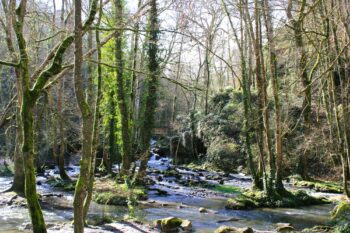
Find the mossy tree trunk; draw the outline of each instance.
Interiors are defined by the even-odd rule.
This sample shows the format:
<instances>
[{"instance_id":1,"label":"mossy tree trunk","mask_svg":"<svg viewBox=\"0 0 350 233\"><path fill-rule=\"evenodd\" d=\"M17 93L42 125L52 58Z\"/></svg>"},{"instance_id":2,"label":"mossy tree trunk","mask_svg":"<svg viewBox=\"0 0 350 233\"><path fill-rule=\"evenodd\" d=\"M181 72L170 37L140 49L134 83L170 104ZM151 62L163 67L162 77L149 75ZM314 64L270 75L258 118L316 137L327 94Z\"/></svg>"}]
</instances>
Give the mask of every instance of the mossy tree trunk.
<instances>
[{"instance_id":1,"label":"mossy tree trunk","mask_svg":"<svg viewBox=\"0 0 350 233\"><path fill-rule=\"evenodd\" d=\"M279 87L277 73L277 60L276 56L273 27L271 14L270 9L269 0L264 0L263 5L263 10L267 34L269 53L269 61L270 75L272 82L272 86L274 99L275 115L275 153L276 157L273 157L272 161L270 161L270 166L274 167L276 175L275 186L277 192L281 192L285 191L282 181L282 158L283 160L282 153L283 153L282 148L282 130L281 111L281 107L279 99ZM276 159L276 164L271 164L275 162ZM271 177L272 180L274 177Z\"/></svg>"},{"instance_id":2,"label":"mossy tree trunk","mask_svg":"<svg viewBox=\"0 0 350 233\"><path fill-rule=\"evenodd\" d=\"M137 179L140 181L144 178L148 162L150 141L152 136L152 132L154 123L154 118L155 112L157 105L157 98L158 80L159 72L158 49L158 40L159 28L157 14L157 0L150 0L150 8L148 21L147 36L147 46L148 64L147 62L148 75L146 83L147 87L147 92L143 116L143 120L141 128L141 141L142 145L141 158L141 162Z\"/></svg>"},{"instance_id":3,"label":"mossy tree trunk","mask_svg":"<svg viewBox=\"0 0 350 233\"><path fill-rule=\"evenodd\" d=\"M138 110L136 101L137 93L138 76L136 70L139 64L138 59L139 43L140 35L139 31L140 27L140 19L138 18L135 23L134 25L133 40L132 59L131 66L131 73L132 71L131 77L130 98L129 115L130 115L129 119L130 119L132 124L131 131L131 143L133 144L136 142L134 142L138 125L135 123ZM138 9L140 9L142 2L142 0L138 0ZM136 149L133 149L131 153L135 153Z\"/></svg>"},{"instance_id":4,"label":"mossy tree trunk","mask_svg":"<svg viewBox=\"0 0 350 233\"><path fill-rule=\"evenodd\" d=\"M126 97L125 86L125 79L123 70L124 66L123 57L123 30L118 30L115 34L115 55L117 68L116 72L117 90L117 95L118 105L120 113L121 119L122 146L122 174L128 174L130 167L130 161L132 161L130 134L129 121L129 116L128 105ZM116 12L116 22L117 28L119 25L123 25L123 5L122 0L116 0L114 1Z\"/></svg>"},{"instance_id":5,"label":"mossy tree trunk","mask_svg":"<svg viewBox=\"0 0 350 233\"><path fill-rule=\"evenodd\" d=\"M36 181L34 161L35 156L34 155L34 109L36 99L30 89L29 60L27 52L26 42L24 38L23 30L24 22L24 17L26 13L26 9L27 1L22 0L15 12L15 0L11 4L13 28L15 32L20 55L20 58L18 66L19 72L21 78L20 82L21 88L21 121L23 139L22 150L25 179L25 193L33 229L33 233L46 233L46 227L36 191Z\"/></svg>"},{"instance_id":6,"label":"mossy tree trunk","mask_svg":"<svg viewBox=\"0 0 350 233\"><path fill-rule=\"evenodd\" d=\"M85 99L84 92L82 72L83 60L82 35L83 37L82 14L82 0L76 0L74 3L75 14L74 35L75 46L74 57L74 80L75 94L82 118L82 157L80 163L80 173L76 184L73 204L74 208L74 233L83 233L85 224L84 213L84 203L87 196L87 188L89 184L89 178L91 171L90 166L92 158L93 125L93 114L89 105Z\"/></svg>"},{"instance_id":7,"label":"mossy tree trunk","mask_svg":"<svg viewBox=\"0 0 350 233\"><path fill-rule=\"evenodd\" d=\"M14 179L12 185L10 189L15 192L24 197L25 189L25 177L23 163L23 159L21 151L23 142L22 123L20 111L22 98L21 75L19 67L14 67L15 71L16 79L17 99L16 110L16 144L14 154ZM6 45L11 55L12 62L17 64L19 59L16 53L13 43L12 29L14 26L13 24L14 4L10 4L6 1L1 1L2 7L4 11L5 15L5 21L6 25L4 28Z\"/></svg>"},{"instance_id":8,"label":"mossy tree trunk","mask_svg":"<svg viewBox=\"0 0 350 233\"><path fill-rule=\"evenodd\" d=\"M97 90L95 104L94 119L93 126L93 130L92 153L92 157L90 167L89 181L87 189L87 195L84 204L84 220L86 223L86 218L88 213L89 207L92 200L93 192L93 188L95 173L96 162L96 158L99 134L100 107L100 104L102 96L102 68L100 63L102 54L101 50L100 39L100 35L98 30L96 30L95 35L97 50L97 58L98 62L97 71ZM102 6L99 10L99 16L97 24L99 26L101 22L102 16ZM102 5L102 0L100 0L100 6Z\"/></svg>"}]
</instances>

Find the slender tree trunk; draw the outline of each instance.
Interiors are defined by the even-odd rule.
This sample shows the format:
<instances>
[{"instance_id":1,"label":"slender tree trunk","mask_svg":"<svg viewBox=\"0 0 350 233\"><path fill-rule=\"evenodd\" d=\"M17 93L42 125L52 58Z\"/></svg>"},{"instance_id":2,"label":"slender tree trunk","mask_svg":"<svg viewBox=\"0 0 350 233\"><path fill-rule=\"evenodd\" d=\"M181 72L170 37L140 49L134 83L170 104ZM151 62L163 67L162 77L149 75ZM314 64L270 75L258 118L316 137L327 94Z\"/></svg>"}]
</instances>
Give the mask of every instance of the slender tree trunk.
<instances>
[{"instance_id":1,"label":"slender tree trunk","mask_svg":"<svg viewBox=\"0 0 350 233\"><path fill-rule=\"evenodd\" d=\"M85 200L84 207L84 220L86 223L86 220L90 204L92 200L94 179L96 163L96 156L98 143L99 133L100 108L100 103L102 95L102 68L100 63L102 54L101 49L99 30L96 30L95 34L97 50L97 58L98 62L97 71L97 90L95 103L95 107L93 127L93 131L92 152L92 157L90 167L89 181L87 191L87 196ZM99 26L101 22L102 16L102 7L100 7L99 12L99 16L97 24ZM100 6L102 6L102 0L100 0Z\"/></svg>"},{"instance_id":2,"label":"slender tree trunk","mask_svg":"<svg viewBox=\"0 0 350 233\"><path fill-rule=\"evenodd\" d=\"M92 156L92 148L93 126L93 114L88 104L85 99L84 94L82 71L83 60L82 39L83 31L81 14L82 8L82 4L81 0L76 0L74 3L75 14L74 37L75 42L74 71L74 80L75 94L82 117L82 157L80 163L80 172L75 189L74 199L73 203L74 209L74 233L84 233L84 202L87 195L87 188L89 183L90 167Z\"/></svg>"},{"instance_id":3,"label":"slender tree trunk","mask_svg":"<svg viewBox=\"0 0 350 233\"><path fill-rule=\"evenodd\" d=\"M123 50L122 46L123 34L122 30L118 30L115 35L115 42L116 54L115 52L117 67L116 75L117 85L117 93L118 105L121 117L122 144L122 152L123 150L122 159L122 174L128 174L130 167L130 161L132 161L131 154L131 148L129 126L129 116L125 90L125 81L123 75L123 70L124 66L123 61ZM116 25L123 25L123 4L121 0L115 0L114 2L116 10Z\"/></svg>"},{"instance_id":4,"label":"slender tree trunk","mask_svg":"<svg viewBox=\"0 0 350 233\"><path fill-rule=\"evenodd\" d=\"M137 75L136 71L138 64L138 56L139 44L139 40L140 34L139 36L140 19L137 19L135 24L134 27L135 31L134 32L132 56L132 67L131 65L132 72L132 76L131 74L132 80L131 84L130 101L130 109L129 107L130 120L132 120L133 121L131 139L134 140L136 132L136 128L137 128L135 124L137 108L135 99L136 97L137 88L137 84L138 80L137 79L138 75ZM142 2L142 0L138 0L138 9L140 9ZM134 153L135 151L131 152Z\"/></svg>"},{"instance_id":5,"label":"slender tree trunk","mask_svg":"<svg viewBox=\"0 0 350 233\"><path fill-rule=\"evenodd\" d=\"M14 154L14 178L13 183L10 190L11 190L22 196L26 195L25 194L25 177L23 163L22 149L23 139L22 122L21 118L20 109L17 105L16 107L16 144ZM20 96L21 96L19 92L17 92Z\"/></svg>"},{"instance_id":6,"label":"slender tree trunk","mask_svg":"<svg viewBox=\"0 0 350 233\"><path fill-rule=\"evenodd\" d=\"M276 163L275 168L276 166L276 179L275 184L277 193L285 190L282 181L282 159L283 161L282 152L282 130L281 111L281 107L279 99L279 89L277 73L277 63L275 47L273 27L270 9L269 2L268 0L264 0L264 15L266 28L269 47L270 72L270 74L272 81L272 86L274 99L275 115L275 143Z\"/></svg>"},{"instance_id":7,"label":"slender tree trunk","mask_svg":"<svg viewBox=\"0 0 350 233\"><path fill-rule=\"evenodd\" d=\"M295 44L299 58L298 65L298 72L300 76L301 82L304 89L304 97L302 106L303 114L303 124L304 146L305 146L304 153L300 155L299 160L298 169L301 176L305 179L309 179L307 167L307 163L309 156L310 152L308 142L309 144L311 125L310 126L311 104L311 89L310 80L308 76L307 69L307 56L306 51L304 46L303 35L303 28L304 11L306 4L306 0L302 0L298 12L297 19L293 18L292 13L292 0L288 0L287 16L292 24L294 32L294 38Z\"/></svg>"},{"instance_id":8,"label":"slender tree trunk","mask_svg":"<svg viewBox=\"0 0 350 233\"><path fill-rule=\"evenodd\" d=\"M158 40L159 28L157 14L157 0L150 0L150 6L149 17L147 33L148 38L148 62L147 66L148 72L147 82L148 92L146 97L141 134L142 142L141 162L137 179L142 180L145 176L148 160L150 142L152 135L152 131L154 123L154 117L157 104L157 100L158 78L159 74L158 51Z\"/></svg>"}]
</instances>

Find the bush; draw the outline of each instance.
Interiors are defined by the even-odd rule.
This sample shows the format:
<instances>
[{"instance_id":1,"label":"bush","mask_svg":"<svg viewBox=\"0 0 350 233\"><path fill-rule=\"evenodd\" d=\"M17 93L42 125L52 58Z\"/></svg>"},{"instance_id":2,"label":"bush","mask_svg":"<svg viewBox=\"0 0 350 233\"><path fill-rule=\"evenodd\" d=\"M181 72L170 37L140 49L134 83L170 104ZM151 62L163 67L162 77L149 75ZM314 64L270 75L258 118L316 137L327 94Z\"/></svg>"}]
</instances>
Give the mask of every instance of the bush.
<instances>
[{"instance_id":1,"label":"bush","mask_svg":"<svg viewBox=\"0 0 350 233\"><path fill-rule=\"evenodd\" d=\"M241 151L241 147L238 145L232 142L213 142L208 149L208 155L207 159L209 163L210 163L219 169L221 169L227 171L234 171L237 166L242 165L243 165L245 160L244 155Z\"/></svg>"}]
</instances>

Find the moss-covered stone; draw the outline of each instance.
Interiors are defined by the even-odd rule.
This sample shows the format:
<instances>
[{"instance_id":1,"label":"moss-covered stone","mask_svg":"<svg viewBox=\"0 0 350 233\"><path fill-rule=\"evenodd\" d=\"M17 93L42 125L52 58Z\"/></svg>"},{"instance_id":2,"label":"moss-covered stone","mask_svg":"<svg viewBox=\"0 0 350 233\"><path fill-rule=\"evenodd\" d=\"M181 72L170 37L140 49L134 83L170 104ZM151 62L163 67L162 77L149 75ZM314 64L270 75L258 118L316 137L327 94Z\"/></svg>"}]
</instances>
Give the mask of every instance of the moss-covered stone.
<instances>
[{"instance_id":1,"label":"moss-covered stone","mask_svg":"<svg viewBox=\"0 0 350 233\"><path fill-rule=\"evenodd\" d=\"M235 209L233 210L242 209L249 209L269 207L275 208L278 207L291 208L295 207L312 205L330 203L323 198L316 198L309 195L306 192L298 190L300 191L292 192L286 191L281 195L276 193L273 195L267 196L264 192L260 191L247 191L243 193L236 198L227 200L226 209Z\"/></svg>"},{"instance_id":2,"label":"moss-covered stone","mask_svg":"<svg viewBox=\"0 0 350 233\"><path fill-rule=\"evenodd\" d=\"M214 231L214 233L252 233L255 231L252 228L248 227L243 228L239 228L224 226L220 226L219 228Z\"/></svg>"},{"instance_id":3,"label":"moss-covered stone","mask_svg":"<svg viewBox=\"0 0 350 233\"><path fill-rule=\"evenodd\" d=\"M303 229L302 232L305 233L329 233L333 232L333 228L329 226L313 226L315 227Z\"/></svg>"},{"instance_id":4,"label":"moss-covered stone","mask_svg":"<svg viewBox=\"0 0 350 233\"><path fill-rule=\"evenodd\" d=\"M95 183L95 187L93 196L93 200L98 203L100 204L117 205L127 206L129 195L131 191L136 200L146 200L148 197L146 190L142 187L135 187L132 191L128 190L128 189L126 184L118 184L111 179L105 179L101 180L97 180Z\"/></svg>"},{"instance_id":5,"label":"moss-covered stone","mask_svg":"<svg viewBox=\"0 0 350 233\"><path fill-rule=\"evenodd\" d=\"M322 192L333 193L343 193L343 188L341 183L339 182L326 181L316 180L306 181L298 178L292 175L291 180L293 184L294 185L298 187L306 187L312 189L316 191Z\"/></svg>"},{"instance_id":6,"label":"moss-covered stone","mask_svg":"<svg viewBox=\"0 0 350 233\"><path fill-rule=\"evenodd\" d=\"M341 202L336 206L332 212L332 219L331 224L334 228L333 227L333 232L340 233L350 233L350 203L348 202Z\"/></svg>"},{"instance_id":7,"label":"moss-covered stone","mask_svg":"<svg viewBox=\"0 0 350 233\"><path fill-rule=\"evenodd\" d=\"M188 232L192 231L192 225L191 221L188 220L175 217L167 217L169 218L159 219L154 221L154 225L158 228L160 228L161 232L168 233L175 232L179 232L180 228L183 231Z\"/></svg>"}]
</instances>

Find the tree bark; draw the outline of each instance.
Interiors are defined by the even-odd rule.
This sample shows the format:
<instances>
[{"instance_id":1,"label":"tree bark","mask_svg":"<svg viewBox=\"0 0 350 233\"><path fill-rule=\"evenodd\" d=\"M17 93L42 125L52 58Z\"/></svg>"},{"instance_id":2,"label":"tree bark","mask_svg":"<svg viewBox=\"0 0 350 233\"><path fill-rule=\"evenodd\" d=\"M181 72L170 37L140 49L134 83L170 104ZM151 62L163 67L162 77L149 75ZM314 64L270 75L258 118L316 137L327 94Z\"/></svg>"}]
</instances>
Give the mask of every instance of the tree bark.
<instances>
[{"instance_id":1,"label":"tree bark","mask_svg":"<svg viewBox=\"0 0 350 233\"><path fill-rule=\"evenodd\" d=\"M117 86L117 93L118 105L120 113L121 119L122 143L122 148L123 152L122 157L122 174L128 174L130 167L130 163L133 159L132 160L129 126L129 119L128 106L126 98L125 87L125 81L123 75L124 75L123 70L124 66L123 61L123 50L122 46L123 34L122 30L118 30L115 35L115 46L116 52L115 54L117 66L116 76ZM116 12L116 25L123 25L123 4L121 0L116 0L114 1Z\"/></svg>"},{"instance_id":2,"label":"tree bark","mask_svg":"<svg viewBox=\"0 0 350 233\"><path fill-rule=\"evenodd\" d=\"M143 116L143 121L141 130L142 144L141 158L141 162L137 179L142 180L145 176L149 155L150 142L152 135L152 131L154 123L154 117L157 104L157 98L158 80L159 72L158 49L158 37L159 31L157 7L157 0L150 0L150 7L148 25L147 33L148 39L147 46L148 62L147 67L148 71L147 84L148 90L145 102L145 108Z\"/></svg>"},{"instance_id":3,"label":"tree bark","mask_svg":"<svg viewBox=\"0 0 350 233\"><path fill-rule=\"evenodd\" d=\"M83 57L82 40L83 30L81 14L82 8L82 1L78 0L74 1L75 16L74 33L75 48L74 55L74 84L76 97L82 118L82 157L80 163L80 173L76 184L73 204L74 208L74 233L84 233L84 202L87 195L87 188L89 183L90 167L92 156L93 121L93 115L88 103L86 101L84 95L84 91L82 73Z\"/></svg>"}]
</instances>

